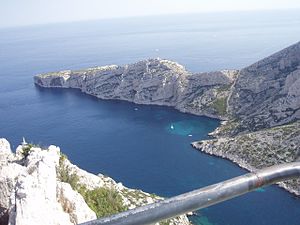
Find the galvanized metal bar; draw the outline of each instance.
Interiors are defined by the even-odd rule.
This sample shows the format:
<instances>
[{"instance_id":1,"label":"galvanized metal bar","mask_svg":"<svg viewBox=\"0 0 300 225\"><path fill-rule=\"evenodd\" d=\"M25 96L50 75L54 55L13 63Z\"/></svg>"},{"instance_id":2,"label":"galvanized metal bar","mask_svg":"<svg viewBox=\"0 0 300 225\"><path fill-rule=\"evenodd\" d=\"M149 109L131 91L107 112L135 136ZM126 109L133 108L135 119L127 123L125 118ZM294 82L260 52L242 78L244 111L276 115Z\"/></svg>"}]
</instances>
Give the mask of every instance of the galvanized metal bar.
<instances>
[{"instance_id":1,"label":"galvanized metal bar","mask_svg":"<svg viewBox=\"0 0 300 225\"><path fill-rule=\"evenodd\" d=\"M155 203L147 205L124 212L108 217L84 223L80 225L148 225L183 214L210 206L247 193L261 187L300 176L300 162L294 162L296 163L291 163L274 166L263 169L228 180L209 186L177 196Z\"/></svg>"}]
</instances>

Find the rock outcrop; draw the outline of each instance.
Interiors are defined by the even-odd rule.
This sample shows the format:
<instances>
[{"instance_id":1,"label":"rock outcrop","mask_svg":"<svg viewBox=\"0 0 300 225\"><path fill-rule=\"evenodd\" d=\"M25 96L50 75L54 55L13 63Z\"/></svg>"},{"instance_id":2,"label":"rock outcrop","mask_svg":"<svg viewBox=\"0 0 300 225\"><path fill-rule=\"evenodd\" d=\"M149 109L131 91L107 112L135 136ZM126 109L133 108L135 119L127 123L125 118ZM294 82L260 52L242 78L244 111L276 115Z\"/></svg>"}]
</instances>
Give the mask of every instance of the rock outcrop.
<instances>
[{"instance_id":1,"label":"rock outcrop","mask_svg":"<svg viewBox=\"0 0 300 225\"><path fill-rule=\"evenodd\" d=\"M96 213L87 205L85 197L80 193L87 193L94 190L110 190L120 196L122 209L133 208L142 205L152 203L161 199L160 197L143 192L139 190L135 190L124 187L121 183L117 183L112 179L99 174L98 176L89 173L72 164L60 151L58 147L54 146L44 149L25 143L17 148L16 154L12 153L8 142L4 139L0 139L0 224L3 225L63 225L72 225L96 219ZM188 225L190 224L186 216L182 216L169 220L168 224L178 225L176 224ZM98 201L100 197L96 196Z\"/></svg>"},{"instance_id":2,"label":"rock outcrop","mask_svg":"<svg viewBox=\"0 0 300 225\"><path fill-rule=\"evenodd\" d=\"M12 154L9 142L5 139L1 138L0 141L0 194L0 224L2 225L7 224L8 218L9 198L12 190L14 186L14 179L17 175L19 170L19 166L15 165L14 169L13 167L9 168L7 166L7 161L13 159Z\"/></svg>"},{"instance_id":3,"label":"rock outcrop","mask_svg":"<svg viewBox=\"0 0 300 225\"><path fill-rule=\"evenodd\" d=\"M218 118L226 118L226 103L230 88L236 77L237 71L232 71L226 70L218 72L202 73L192 73L187 71L183 66L171 61L158 59L149 59L132 64L121 66L114 65L98 67L77 71L64 71L39 75L35 76L34 80L37 85L44 87L69 88L78 88L83 92L97 97L103 99L117 99L124 100L140 104L150 104L171 106L181 111L192 113L198 115L205 115Z\"/></svg>"},{"instance_id":4,"label":"rock outcrop","mask_svg":"<svg viewBox=\"0 0 300 225\"><path fill-rule=\"evenodd\" d=\"M240 71L238 77L231 89L228 101L228 111L230 120L223 123L212 134L217 139L207 140L192 143L193 146L207 153L226 158L251 171L261 168L277 164L299 160L300 146L300 82L300 42L297 43L260 61ZM300 179L281 183L279 185L289 191L300 196Z\"/></svg>"},{"instance_id":5,"label":"rock outcrop","mask_svg":"<svg viewBox=\"0 0 300 225\"><path fill-rule=\"evenodd\" d=\"M239 130L246 130L251 131L285 124L300 119L300 42L299 42L252 65L241 70L233 88L231 96L229 100L229 110L233 117L240 122Z\"/></svg>"},{"instance_id":6,"label":"rock outcrop","mask_svg":"<svg viewBox=\"0 0 300 225\"><path fill-rule=\"evenodd\" d=\"M80 208L80 213L74 210L64 211L61 204L58 200L58 194L57 189L64 185L57 180L56 169L58 165L60 154L60 149L52 145L46 151L40 148L27 145L17 147L22 156L11 153L2 162L0 173L1 212L2 224L16 225L39 224L47 224L51 225L66 224L75 224L91 220L96 218L96 214L88 207L81 196L76 198L74 196L80 195L72 189L68 189L68 192L64 192L60 195L60 199L67 199L68 196L73 196L70 202ZM71 221L72 214L76 214L75 220Z\"/></svg>"}]
</instances>

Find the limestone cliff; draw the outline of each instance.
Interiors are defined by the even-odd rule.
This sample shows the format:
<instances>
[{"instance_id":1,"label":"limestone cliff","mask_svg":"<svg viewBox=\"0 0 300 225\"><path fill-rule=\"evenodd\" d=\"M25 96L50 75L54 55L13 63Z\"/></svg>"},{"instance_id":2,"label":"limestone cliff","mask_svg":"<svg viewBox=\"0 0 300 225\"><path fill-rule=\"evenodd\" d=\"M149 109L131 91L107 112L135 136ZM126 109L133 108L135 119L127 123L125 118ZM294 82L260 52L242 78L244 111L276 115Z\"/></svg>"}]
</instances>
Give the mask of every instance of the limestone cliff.
<instances>
[{"instance_id":1,"label":"limestone cliff","mask_svg":"<svg viewBox=\"0 0 300 225\"><path fill-rule=\"evenodd\" d=\"M140 104L150 104L171 106L183 112L187 112L199 115L205 115L218 118L226 119L226 103L230 88L236 77L237 71L230 71L226 70L218 72L202 73L192 73L187 71L183 66L169 60L153 59L149 59L132 64L121 66L114 65L91 68L83 70L75 71L70 70L39 75L35 76L34 80L37 85L44 87L69 88L78 88L85 93L90 94L102 99L117 99L124 100Z\"/></svg>"},{"instance_id":2,"label":"limestone cliff","mask_svg":"<svg viewBox=\"0 0 300 225\"><path fill-rule=\"evenodd\" d=\"M81 169L74 165L61 153L59 148L55 146L51 146L45 149L25 143L19 146L16 150L16 154L12 153L8 141L4 139L0 139L0 225L8 225L72 225L96 219L96 215L107 215L146 204L152 203L161 199L160 197L137 190L126 188L121 183L117 183L112 179L100 174L97 176ZM178 225L188 225L190 224L186 216L181 216L164 222L163 224Z\"/></svg>"},{"instance_id":3,"label":"limestone cliff","mask_svg":"<svg viewBox=\"0 0 300 225\"><path fill-rule=\"evenodd\" d=\"M233 117L240 122L239 130L246 130L250 131L285 124L300 119L300 42L297 43L254 64L241 70L233 88L231 96L229 100L229 110Z\"/></svg>"},{"instance_id":4,"label":"limestone cliff","mask_svg":"<svg viewBox=\"0 0 300 225\"><path fill-rule=\"evenodd\" d=\"M194 142L193 146L205 152L226 158L231 160L243 167L251 171L271 165L299 160L300 146L300 73L300 42L297 43L260 61L240 71L237 79L232 87L228 102L228 109L230 120L225 122L211 134L218 138L217 139ZM300 195L300 179L281 183L280 186L295 194Z\"/></svg>"}]
</instances>

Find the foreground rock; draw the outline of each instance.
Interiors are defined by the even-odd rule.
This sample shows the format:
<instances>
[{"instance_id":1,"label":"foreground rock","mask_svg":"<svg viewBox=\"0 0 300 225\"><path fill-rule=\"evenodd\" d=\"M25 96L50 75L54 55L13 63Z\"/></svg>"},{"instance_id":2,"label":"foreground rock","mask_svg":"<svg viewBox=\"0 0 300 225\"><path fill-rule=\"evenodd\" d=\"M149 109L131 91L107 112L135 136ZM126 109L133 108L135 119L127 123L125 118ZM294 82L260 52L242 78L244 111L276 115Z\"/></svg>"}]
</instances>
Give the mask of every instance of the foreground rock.
<instances>
[{"instance_id":1,"label":"foreground rock","mask_svg":"<svg viewBox=\"0 0 300 225\"><path fill-rule=\"evenodd\" d=\"M97 97L103 99L117 99L124 100L140 104L150 104L171 106L183 112L187 112L199 115L205 115L218 118L226 118L226 103L230 88L236 78L237 71L225 71L205 73L190 73L182 66L177 63L171 61L158 59L149 59L132 64L121 66L114 65L98 67L77 71L63 71L35 76L34 80L37 85L44 87L69 88L78 88L83 92Z\"/></svg>"},{"instance_id":2,"label":"foreground rock","mask_svg":"<svg viewBox=\"0 0 300 225\"><path fill-rule=\"evenodd\" d=\"M152 203L161 199L160 197L137 190L129 189L109 178L99 174L98 176L89 173L72 164L65 156L61 154L59 147L51 146L47 149L42 149L25 143L17 148L15 155L11 152L9 143L4 139L0 139L0 225L41 225L68 225L77 224L96 219L99 214L103 213L103 215L116 212L99 205L88 205L85 200L96 198L101 203L101 197L105 199L105 194L120 200L118 208L112 208L112 210L123 210L146 204ZM174 219L168 220L167 224L179 224L186 225L190 224L186 216L181 216ZM102 193L98 197L96 193ZM98 209L104 208L103 212ZM92 210L90 206L96 207Z\"/></svg>"}]
</instances>

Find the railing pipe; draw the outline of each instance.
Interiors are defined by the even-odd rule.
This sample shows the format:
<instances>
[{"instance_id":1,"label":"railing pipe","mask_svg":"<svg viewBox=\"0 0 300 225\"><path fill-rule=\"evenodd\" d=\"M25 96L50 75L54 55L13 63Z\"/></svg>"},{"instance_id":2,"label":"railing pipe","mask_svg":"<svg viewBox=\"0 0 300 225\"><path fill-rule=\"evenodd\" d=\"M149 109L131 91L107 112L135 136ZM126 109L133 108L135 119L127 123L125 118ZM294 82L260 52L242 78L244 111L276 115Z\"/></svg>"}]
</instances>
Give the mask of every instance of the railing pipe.
<instances>
[{"instance_id":1,"label":"railing pipe","mask_svg":"<svg viewBox=\"0 0 300 225\"><path fill-rule=\"evenodd\" d=\"M270 167L263 169L237 177L212 185L199 189L183 194L151 204L140 207L107 217L81 224L82 225L149 225L167 219L210 206L247 193L256 189L262 187L282 181L298 177L300 176L300 162L294 162Z\"/></svg>"}]
</instances>

